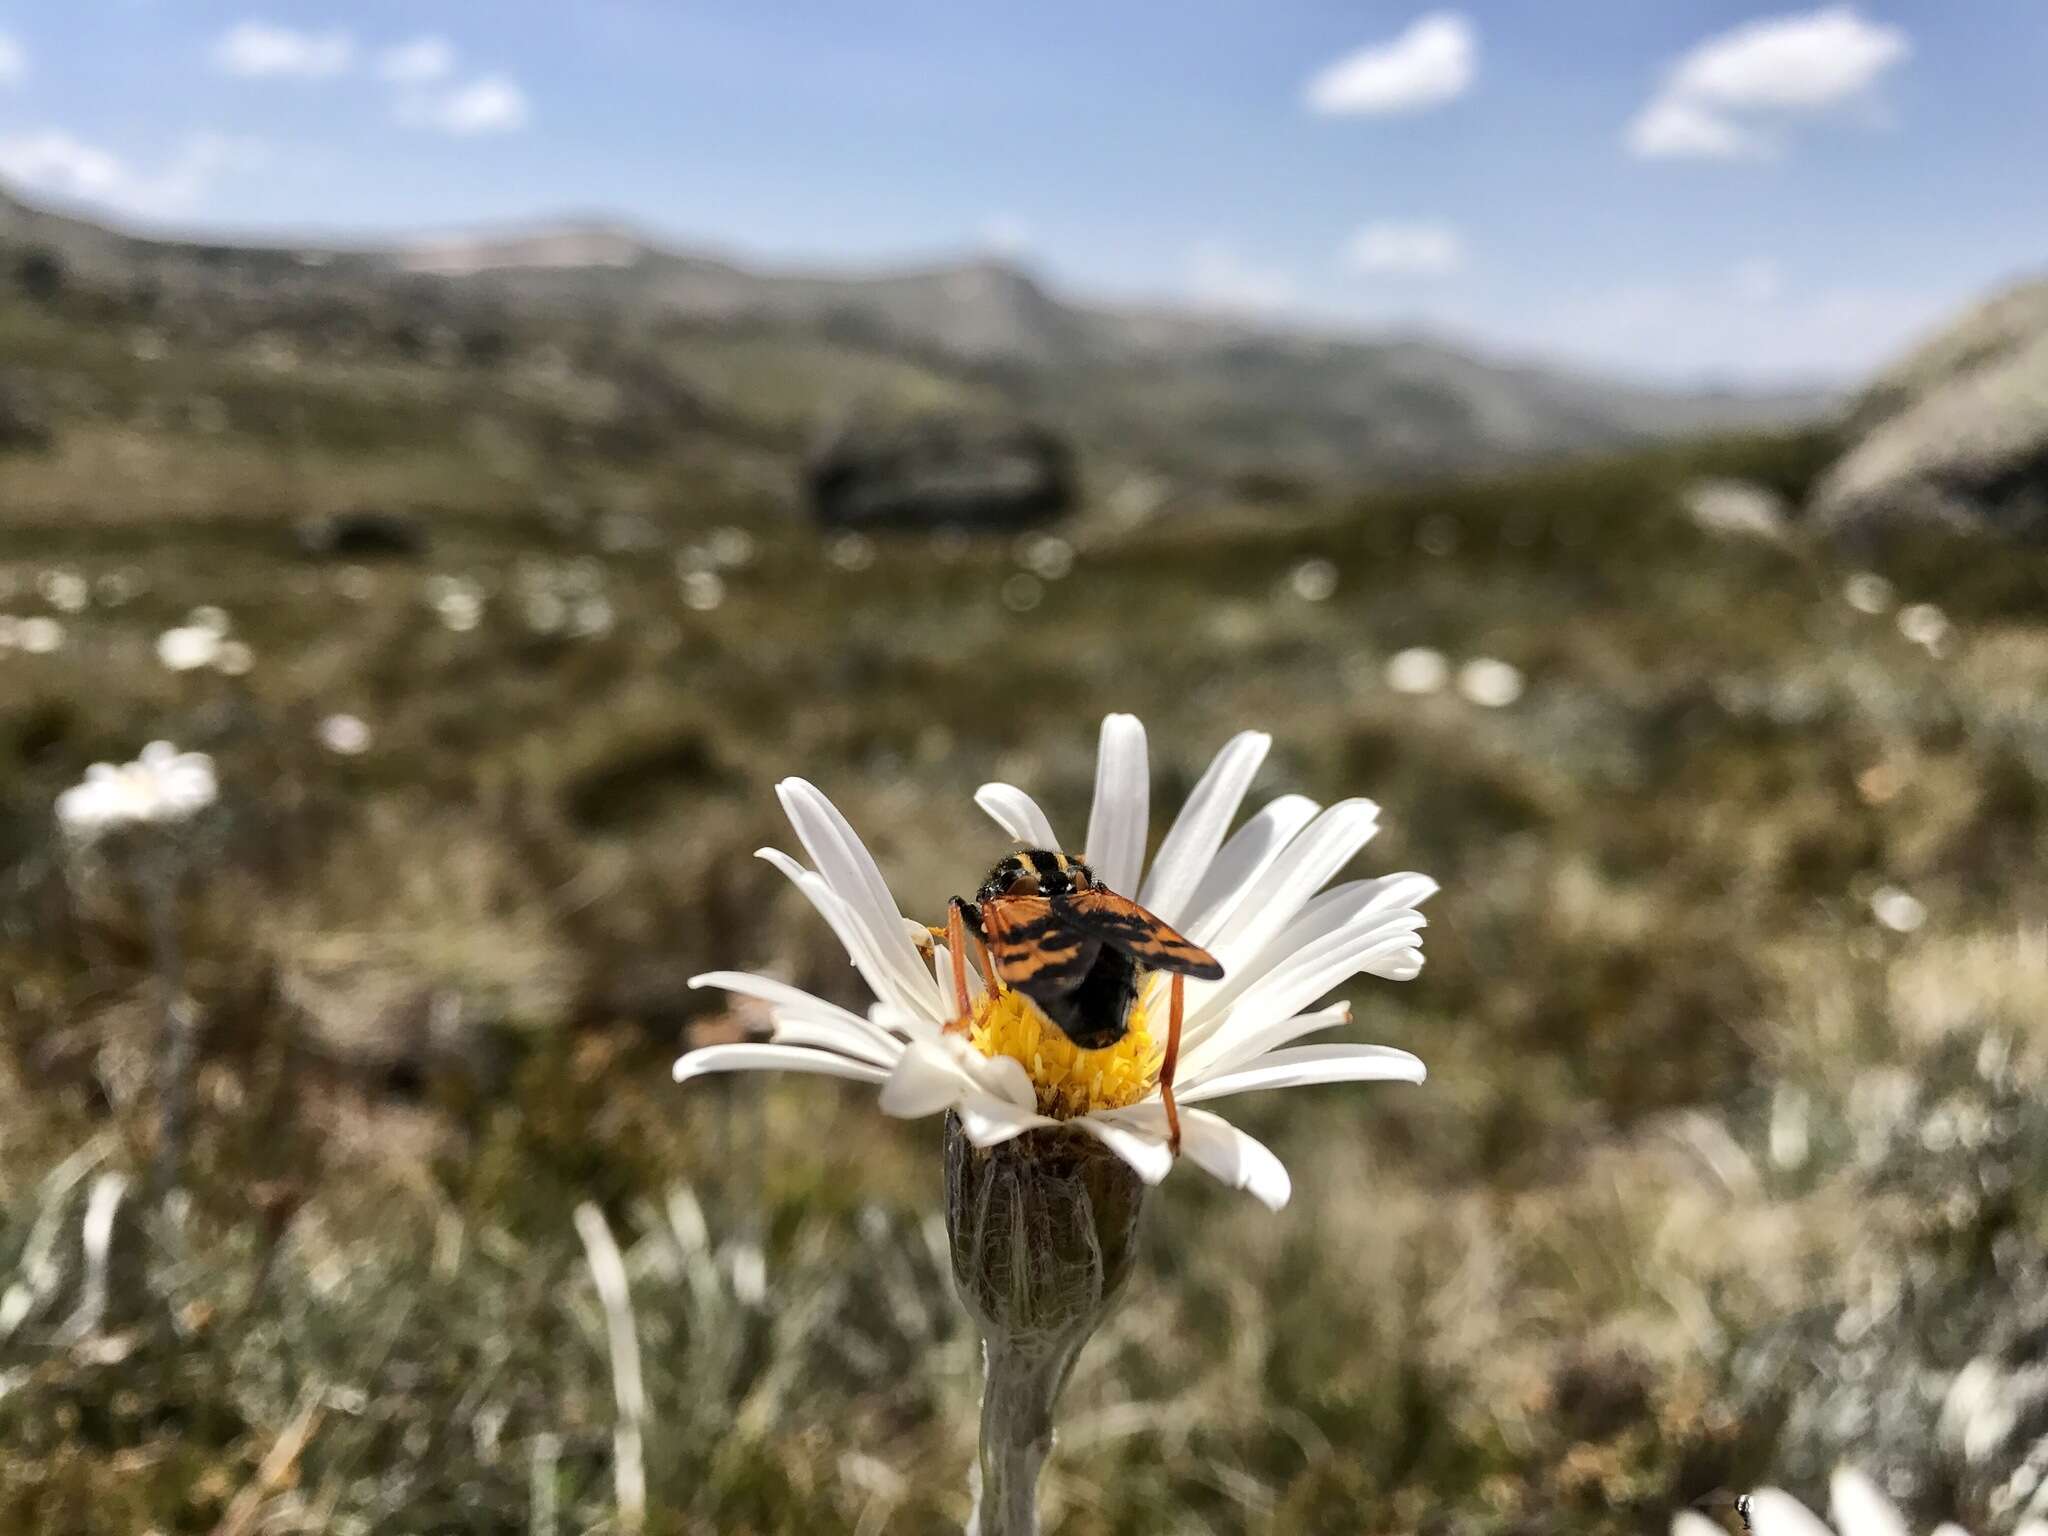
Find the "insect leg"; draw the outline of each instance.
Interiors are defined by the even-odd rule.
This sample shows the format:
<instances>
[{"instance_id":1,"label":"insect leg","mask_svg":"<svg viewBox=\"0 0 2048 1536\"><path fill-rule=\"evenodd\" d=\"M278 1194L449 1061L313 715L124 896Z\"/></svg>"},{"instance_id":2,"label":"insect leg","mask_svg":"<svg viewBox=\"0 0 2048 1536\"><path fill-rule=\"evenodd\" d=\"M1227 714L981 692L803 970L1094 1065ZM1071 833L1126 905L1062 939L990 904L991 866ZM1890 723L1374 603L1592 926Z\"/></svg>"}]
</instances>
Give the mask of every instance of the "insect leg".
<instances>
[{"instance_id":1,"label":"insect leg","mask_svg":"<svg viewBox=\"0 0 2048 1536\"><path fill-rule=\"evenodd\" d=\"M1159 1086L1168 1126L1168 1145L1172 1154L1177 1158L1181 1148L1181 1130L1177 1106L1173 1093L1173 1084L1183 1025L1185 977L1176 971L1171 976L1169 1026L1166 1045L1159 1076Z\"/></svg>"},{"instance_id":2,"label":"insect leg","mask_svg":"<svg viewBox=\"0 0 2048 1536\"><path fill-rule=\"evenodd\" d=\"M986 937L986 931L978 910L957 896L954 901L959 917L975 941L977 961L988 994L992 999L1000 989Z\"/></svg>"},{"instance_id":3,"label":"insect leg","mask_svg":"<svg viewBox=\"0 0 2048 1536\"><path fill-rule=\"evenodd\" d=\"M972 1016L972 1005L967 986L965 949L967 938L962 912L963 903L956 897L949 907L947 940L957 1012L955 1018L945 1027L948 1033L967 1033Z\"/></svg>"}]
</instances>

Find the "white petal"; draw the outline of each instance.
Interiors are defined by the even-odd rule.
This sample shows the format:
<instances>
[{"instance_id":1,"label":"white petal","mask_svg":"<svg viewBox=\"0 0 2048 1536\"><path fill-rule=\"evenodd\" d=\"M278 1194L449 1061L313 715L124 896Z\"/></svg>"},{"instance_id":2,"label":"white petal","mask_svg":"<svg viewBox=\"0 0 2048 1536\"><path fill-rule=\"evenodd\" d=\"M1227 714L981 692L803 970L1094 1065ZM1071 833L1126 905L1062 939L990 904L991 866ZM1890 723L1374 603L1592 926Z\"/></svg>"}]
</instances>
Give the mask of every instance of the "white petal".
<instances>
[{"instance_id":1,"label":"white petal","mask_svg":"<svg viewBox=\"0 0 2048 1536\"><path fill-rule=\"evenodd\" d=\"M794 1046L770 1044L731 1044L706 1047L686 1054L674 1064L674 1078L678 1083L711 1073L763 1070L776 1070L832 1076L876 1084L884 1083L890 1075L879 1067L828 1052Z\"/></svg>"},{"instance_id":2,"label":"white petal","mask_svg":"<svg viewBox=\"0 0 2048 1536\"><path fill-rule=\"evenodd\" d=\"M876 951L895 974L904 976L921 970L920 958L908 935L904 918L878 867L852 827L825 796L805 780L791 778L777 785L777 795L817 870L847 904L872 937Z\"/></svg>"},{"instance_id":3,"label":"white petal","mask_svg":"<svg viewBox=\"0 0 2048 1536\"><path fill-rule=\"evenodd\" d=\"M1181 1081L1190 1085L1233 1069L1254 1058L1308 1036L1352 1021L1349 1004L1339 1003L1320 1010L1262 1022L1242 1029L1234 1027L1235 1018L1194 1048L1184 1050L1179 1067Z\"/></svg>"},{"instance_id":4,"label":"white petal","mask_svg":"<svg viewBox=\"0 0 2048 1536\"><path fill-rule=\"evenodd\" d=\"M1296 918L1306 904L1355 856L1375 832L1379 808L1370 800L1354 799L1333 804L1300 833L1246 892L1238 908L1206 944L1226 970L1249 961Z\"/></svg>"},{"instance_id":5,"label":"white petal","mask_svg":"<svg viewBox=\"0 0 2048 1536\"><path fill-rule=\"evenodd\" d=\"M829 924L877 998L916 1013L937 1024L946 1019L937 990L913 949L904 941L910 962L907 973L893 966L889 956L877 947L872 935L845 900L820 874L806 870L777 849L760 849L756 855L775 866L793 882Z\"/></svg>"},{"instance_id":6,"label":"white petal","mask_svg":"<svg viewBox=\"0 0 2048 1536\"><path fill-rule=\"evenodd\" d=\"M755 973L732 971L715 971L690 977L687 984L693 989L713 987L770 1004L779 1018L784 1015L818 1023L840 1023L858 1031L885 1045L897 1044L887 1031L860 1015L778 979Z\"/></svg>"},{"instance_id":7,"label":"white petal","mask_svg":"<svg viewBox=\"0 0 2048 1536\"><path fill-rule=\"evenodd\" d=\"M1682 1511L1674 1517L1671 1529L1671 1536L1726 1536L1723 1528L1704 1516L1692 1511Z\"/></svg>"},{"instance_id":8,"label":"white petal","mask_svg":"<svg viewBox=\"0 0 2048 1536\"><path fill-rule=\"evenodd\" d=\"M1248 730L1231 739L1217 754L1189 796L1164 839L1139 894L1139 903L1170 924L1178 924L1199 884L1212 863L1252 781L1270 749L1271 736Z\"/></svg>"},{"instance_id":9,"label":"white petal","mask_svg":"<svg viewBox=\"0 0 2048 1536\"><path fill-rule=\"evenodd\" d=\"M943 944L934 944L932 948L932 968L936 985L950 1015L957 1004L949 948ZM985 995L986 989L978 964L974 962L970 951L969 962L963 968L970 1006L978 1004Z\"/></svg>"},{"instance_id":10,"label":"white petal","mask_svg":"<svg viewBox=\"0 0 2048 1536\"><path fill-rule=\"evenodd\" d=\"M1248 889L1257 881L1306 825L1314 819L1319 808L1315 802L1299 795L1283 795L1268 803L1225 842L1188 900L1180 930L1197 944L1205 944L1234 912Z\"/></svg>"},{"instance_id":11,"label":"white petal","mask_svg":"<svg viewBox=\"0 0 2048 1536\"><path fill-rule=\"evenodd\" d=\"M1008 1057L984 1058L958 1034L913 1041L902 1053L882 1098L885 1112L912 1118L980 1097L1026 1109L1035 1109L1036 1099L1029 1078L1021 1064Z\"/></svg>"},{"instance_id":12,"label":"white petal","mask_svg":"<svg viewBox=\"0 0 2048 1536\"><path fill-rule=\"evenodd\" d=\"M1869 1478L1854 1467L1842 1466L1833 1473L1830 1485L1831 1504L1835 1523L1842 1536L1909 1536L1908 1527L1898 1511Z\"/></svg>"},{"instance_id":13,"label":"white petal","mask_svg":"<svg viewBox=\"0 0 2048 1536\"><path fill-rule=\"evenodd\" d=\"M1427 1074L1423 1063L1412 1054L1390 1047L1367 1045L1326 1045L1279 1050L1257 1059L1251 1065L1176 1090L1180 1103L1195 1103L1248 1092L1335 1082L1384 1081L1422 1082Z\"/></svg>"},{"instance_id":14,"label":"white petal","mask_svg":"<svg viewBox=\"0 0 2048 1536\"><path fill-rule=\"evenodd\" d=\"M914 1118L942 1112L976 1091L976 1085L947 1053L933 1045L916 1041L903 1052L880 1096L880 1108L887 1114L903 1118Z\"/></svg>"},{"instance_id":15,"label":"white petal","mask_svg":"<svg viewBox=\"0 0 2048 1536\"><path fill-rule=\"evenodd\" d=\"M774 1018L772 1038L775 1043L829 1050L885 1069L893 1068L902 1050L900 1042L879 1043L871 1030L857 1032L840 1023L780 1015Z\"/></svg>"},{"instance_id":16,"label":"white petal","mask_svg":"<svg viewBox=\"0 0 2048 1536\"><path fill-rule=\"evenodd\" d=\"M1014 839L1030 847L1057 850L1060 846L1048 819L1032 798L1022 790L1005 783L993 782L980 786L975 795L976 803L986 812Z\"/></svg>"},{"instance_id":17,"label":"white petal","mask_svg":"<svg viewBox=\"0 0 2048 1536\"><path fill-rule=\"evenodd\" d=\"M1752 1536L1832 1536L1826 1526L1788 1494L1774 1488L1758 1489L1750 1498L1748 1513Z\"/></svg>"},{"instance_id":18,"label":"white petal","mask_svg":"<svg viewBox=\"0 0 2048 1536\"><path fill-rule=\"evenodd\" d=\"M1264 1144L1210 1112L1189 1108L1181 1110L1184 1153L1196 1164L1233 1189L1246 1190L1271 1210L1283 1209L1291 1195L1291 1181L1285 1167Z\"/></svg>"},{"instance_id":19,"label":"white petal","mask_svg":"<svg viewBox=\"0 0 2048 1536\"><path fill-rule=\"evenodd\" d=\"M1058 1123L992 1095L978 1094L961 1101L956 1107L963 1133L976 1146L988 1147L1013 1138L1032 1129Z\"/></svg>"},{"instance_id":20,"label":"white petal","mask_svg":"<svg viewBox=\"0 0 2048 1536\"><path fill-rule=\"evenodd\" d=\"M1183 1037L1184 1049L1192 1050L1214 1036L1235 1035L1298 1013L1359 972L1414 974L1419 946L1414 932L1427 922L1419 913L1402 912L1369 919L1363 928L1344 930L1316 942L1239 990L1239 983L1229 976L1190 1010Z\"/></svg>"},{"instance_id":21,"label":"white petal","mask_svg":"<svg viewBox=\"0 0 2048 1536\"><path fill-rule=\"evenodd\" d=\"M1158 1185L1171 1171L1174 1159L1167 1145L1163 1108L1152 1103L1115 1110L1093 1113L1065 1122L1096 1138L1125 1161L1147 1185Z\"/></svg>"},{"instance_id":22,"label":"white petal","mask_svg":"<svg viewBox=\"0 0 2048 1536\"><path fill-rule=\"evenodd\" d=\"M1149 805L1149 764L1144 726L1134 715L1109 714L1101 725L1093 803L1086 843L1086 858L1101 882L1113 891L1128 894L1139 889L1148 831Z\"/></svg>"}]
</instances>

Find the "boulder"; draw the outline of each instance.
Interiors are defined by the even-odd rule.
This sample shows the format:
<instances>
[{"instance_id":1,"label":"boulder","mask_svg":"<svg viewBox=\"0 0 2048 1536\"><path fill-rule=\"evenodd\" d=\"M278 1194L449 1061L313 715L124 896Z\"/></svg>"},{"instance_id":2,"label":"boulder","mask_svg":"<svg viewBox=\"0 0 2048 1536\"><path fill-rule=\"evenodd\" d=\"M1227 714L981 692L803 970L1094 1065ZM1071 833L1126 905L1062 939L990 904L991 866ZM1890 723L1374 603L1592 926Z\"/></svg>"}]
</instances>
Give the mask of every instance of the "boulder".
<instances>
[{"instance_id":1,"label":"boulder","mask_svg":"<svg viewBox=\"0 0 2048 1536\"><path fill-rule=\"evenodd\" d=\"M1073 506L1076 480L1072 450L1063 438L1045 428L1014 420L935 416L893 425L856 425L833 435L811 457L806 474L810 505L818 521L832 528L948 527L1001 533L1057 518Z\"/></svg>"},{"instance_id":2,"label":"boulder","mask_svg":"<svg viewBox=\"0 0 2048 1536\"><path fill-rule=\"evenodd\" d=\"M2048 282L2015 290L1977 310L1887 371L1865 393L1848 419L1852 446L1818 485L1809 512L1816 528L1858 539L1894 528L1930 527L1997 532L2048 543Z\"/></svg>"}]
</instances>

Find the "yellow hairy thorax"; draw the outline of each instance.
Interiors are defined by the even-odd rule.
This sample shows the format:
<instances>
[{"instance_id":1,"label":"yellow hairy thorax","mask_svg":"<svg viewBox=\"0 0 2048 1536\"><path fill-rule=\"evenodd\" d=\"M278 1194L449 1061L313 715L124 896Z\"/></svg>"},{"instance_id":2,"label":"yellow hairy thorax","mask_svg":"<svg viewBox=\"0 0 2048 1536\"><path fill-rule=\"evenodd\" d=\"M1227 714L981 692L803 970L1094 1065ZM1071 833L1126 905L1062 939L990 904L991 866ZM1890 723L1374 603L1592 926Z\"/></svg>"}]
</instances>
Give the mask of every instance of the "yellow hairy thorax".
<instances>
[{"instance_id":1,"label":"yellow hairy thorax","mask_svg":"<svg viewBox=\"0 0 2048 1536\"><path fill-rule=\"evenodd\" d=\"M1133 1003L1125 1036L1111 1047L1082 1051L1022 993L1005 988L979 1002L968 1038L984 1057L1009 1056L1024 1067L1036 1090L1038 1112L1054 1119L1069 1119L1094 1111L1128 1106L1144 1098L1156 1085L1163 1052L1148 1030L1143 1002Z\"/></svg>"}]
</instances>

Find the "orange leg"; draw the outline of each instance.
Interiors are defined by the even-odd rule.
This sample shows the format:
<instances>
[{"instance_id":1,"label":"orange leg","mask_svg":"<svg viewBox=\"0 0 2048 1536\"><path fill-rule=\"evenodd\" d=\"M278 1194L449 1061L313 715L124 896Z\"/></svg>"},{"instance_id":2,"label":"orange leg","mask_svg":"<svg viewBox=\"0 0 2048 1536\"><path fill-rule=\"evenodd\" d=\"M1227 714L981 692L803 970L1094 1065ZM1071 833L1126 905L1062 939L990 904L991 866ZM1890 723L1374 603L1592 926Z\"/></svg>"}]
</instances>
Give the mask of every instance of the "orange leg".
<instances>
[{"instance_id":1,"label":"orange leg","mask_svg":"<svg viewBox=\"0 0 2048 1536\"><path fill-rule=\"evenodd\" d=\"M968 1033L972 1015L972 1006L966 980L966 952L967 936L959 904L955 903L949 909L947 940L957 1011L956 1018L945 1027L948 1033Z\"/></svg>"},{"instance_id":2,"label":"orange leg","mask_svg":"<svg viewBox=\"0 0 2048 1536\"><path fill-rule=\"evenodd\" d=\"M1182 1032L1184 1009L1184 976L1177 972L1171 975L1169 1025L1166 1045L1159 1076L1159 1086L1168 1126L1168 1144L1173 1155L1178 1158L1181 1148L1181 1130L1177 1106L1173 1093L1173 1084Z\"/></svg>"}]
</instances>

